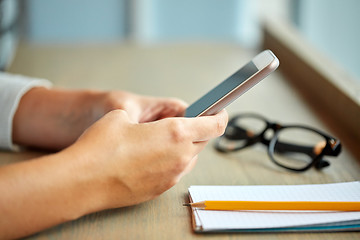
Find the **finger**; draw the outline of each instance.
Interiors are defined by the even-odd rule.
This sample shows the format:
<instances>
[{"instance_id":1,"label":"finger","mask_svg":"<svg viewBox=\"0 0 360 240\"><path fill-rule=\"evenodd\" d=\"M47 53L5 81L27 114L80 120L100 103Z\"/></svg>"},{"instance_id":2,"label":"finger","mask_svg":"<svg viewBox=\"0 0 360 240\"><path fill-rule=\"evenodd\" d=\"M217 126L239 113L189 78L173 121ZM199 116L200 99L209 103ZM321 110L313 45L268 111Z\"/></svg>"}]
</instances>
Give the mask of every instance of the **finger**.
<instances>
[{"instance_id":1,"label":"finger","mask_svg":"<svg viewBox=\"0 0 360 240\"><path fill-rule=\"evenodd\" d=\"M199 155L195 155L189 162L188 164L183 171L178 177L178 182L180 179L181 178L192 170L195 166L197 162L198 156Z\"/></svg>"},{"instance_id":2,"label":"finger","mask_svg":"<svg viewBox=\"0 0 360 240\"><path fill-rule=\"evenodd\" d=\"M151 98L147 103L152 101L152 102L151 106L146 106L146 107L143 111L140 122L148 122L165 118L178 116L182 114L185 110L187 106L187 104L181 100L173 98Z\"/></svg>"},{"instance_id":3,"label":"finger","mask_svg":"<svg viewBox=\"0 0 360 240\"><path fill-rule=\"evenodd\" d=\"M127 110L128 116L129 114L129 119L130 119L132 123L138 123L140 122L141 110L138 108L134 108L130 110Z\"/></svg>"},{"instance_id":4,"label":"finger","mask_svg":"<svg viewBox=\"0 0 360 240\"><path fill-rule=\"evenodd\" d=\"M179 99L171 98L166 98L168 99L164 99L164 109L161 115L161 118L165 118L170 117L180 116L184 114L185 110L188 105L183 101Z\"/></svg>"},{"instance_id":5,"label":"finger","mask_svg":"<svg viewBox=\"0 0 360 240\"><path fill-rule=\"evenodd\" d=\"M220 136L224 133L228 120L228 116L226 111L222 109L222 111L215 115L211 116L204 116L193 118L186 118L185 121L186 126L188 131L191 132L192 136L193 142L198 142L207 141L213 138Z\"/></svg>"},{"instance_id":6,"label":"finger","mask_svg":"<svg viewBox=\"0 0 360 240\"><path fill-rule=\"evenodd\" d=\"M193 152L194 154L198 154L205 148L208 143L208 141L202 141L200 142L194 142L193 145Z\"/></svg>"},{"instance_id":7,"label":"finger","mask_svg":"<svg viewBox=\"0 0 360 240\"><path fill-rule=\"evenodd\" d=\"M192 159L187 166L184 171L184 174L186 174L190 172L195 166L197 162L198 158L198 155L195 155Z\"/></svg>"}]
</instances>

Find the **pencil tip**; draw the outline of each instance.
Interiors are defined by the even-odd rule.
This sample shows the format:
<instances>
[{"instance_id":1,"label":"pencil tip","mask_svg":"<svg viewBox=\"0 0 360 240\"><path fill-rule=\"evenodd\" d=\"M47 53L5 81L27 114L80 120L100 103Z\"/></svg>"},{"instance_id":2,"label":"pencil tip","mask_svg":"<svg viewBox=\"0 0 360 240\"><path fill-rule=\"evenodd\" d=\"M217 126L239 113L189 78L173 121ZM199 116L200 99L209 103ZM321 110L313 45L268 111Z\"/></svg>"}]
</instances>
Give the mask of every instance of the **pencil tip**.
<instances>
[{"instance_id":1,"label":"pencil tip","mask_svg":"<svg viewBox=\"0 0 360 240\"><path fill-rule=\"evenodd\" d=\"M183 206L191 206L191 204L189 203L184 203Z\"/></svg>"}]
</instances>

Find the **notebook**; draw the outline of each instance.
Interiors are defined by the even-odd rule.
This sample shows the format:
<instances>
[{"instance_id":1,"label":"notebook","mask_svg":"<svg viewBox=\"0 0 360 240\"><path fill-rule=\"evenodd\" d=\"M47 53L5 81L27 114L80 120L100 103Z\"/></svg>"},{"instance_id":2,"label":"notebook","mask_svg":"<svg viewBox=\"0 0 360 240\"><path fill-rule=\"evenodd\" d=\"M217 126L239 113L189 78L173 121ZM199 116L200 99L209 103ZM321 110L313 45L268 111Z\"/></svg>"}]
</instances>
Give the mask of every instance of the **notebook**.
<instances>
[{"instance_id":1,"label":"notebook","mask_svg":"<svg viewBox=\"0 0 360 240\"><path fill-rule=\"evenodd\" d=\"M360 231L360 211L349 212L331 211L217 211L192 208L192 214L193 228L195 232L280 232L303 231ZM262 201L360 201L360 182L352 182L325 184L297 185L227 186L192 186L188 189L189 193L190 202L197 202L209 200Z\"/></svg>"}]
</instances>

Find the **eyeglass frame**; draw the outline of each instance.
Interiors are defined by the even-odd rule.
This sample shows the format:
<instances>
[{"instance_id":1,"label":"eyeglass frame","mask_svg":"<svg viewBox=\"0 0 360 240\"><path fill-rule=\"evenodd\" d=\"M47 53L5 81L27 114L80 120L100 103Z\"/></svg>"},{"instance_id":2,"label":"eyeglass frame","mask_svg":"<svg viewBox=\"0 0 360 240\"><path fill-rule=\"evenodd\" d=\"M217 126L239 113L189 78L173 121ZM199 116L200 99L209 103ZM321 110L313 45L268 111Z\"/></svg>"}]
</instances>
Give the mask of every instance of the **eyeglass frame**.
<instances>
[{"instance_id":1,"label":"eyeglass frame","mask_svg":"<svg viewBox=\"0 0 360 240\"><path fill-rule=\"evenodd\" d=\"M309 126L297 124L287 125L282 125L276 122L271 122L261 115L254 113L241 113L243 114L238 114L230 118L229 122L224 134L217 139L214 146L217 151L224 153L232 152L246 148L260 142L261 143L267 146L267 152L271 160L277 165L291 171L299 172L303 172L314 166L318 170L331 165L328 161L323 159L324 156L338 156L341 151L341 141L319 130ZM227 135L227 131L230 126L238 131L245 131L234 123L240 118L245 118L253 117L262 120L266 125L264 129L255 137L249 137L246 139L246 144L240 147L228 149L220 147L220 143L223 138L230 140L236 140L236 133L231 136ZM315 148L311 148L311 153L304 150L310 150L309 147L298 146L291 144L282 143L278 140L278 136L281 131L290 128L298 128L312 131L322 136L326 143L319 154L314 153ZM291 149L303 150L302 152L310 156L312 160L308 165L302 168L293 168L283 165L276 161L274 157L275 145L276 142ZM266 139L265 134L270 128L274 133L270 139Z\"/></svg>"}]
</instances>

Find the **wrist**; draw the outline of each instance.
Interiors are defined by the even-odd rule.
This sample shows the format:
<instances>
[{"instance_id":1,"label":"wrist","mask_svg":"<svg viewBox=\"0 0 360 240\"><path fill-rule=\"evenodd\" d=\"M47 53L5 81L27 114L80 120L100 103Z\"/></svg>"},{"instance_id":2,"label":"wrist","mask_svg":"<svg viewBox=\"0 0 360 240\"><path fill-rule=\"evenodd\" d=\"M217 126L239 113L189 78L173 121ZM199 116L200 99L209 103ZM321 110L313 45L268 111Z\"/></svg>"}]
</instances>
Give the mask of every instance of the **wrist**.
<instances>
[{"instance_id":1,"label":"wrist","mask_svg":"<svg viewBox=\"0 0 360 240\"><path fill-rule=\"evenodd\" d=\"M70 210L70 220L72 220L82 216L109 208L108 202L108 195L109 185L106 177L104 176L96 156L93 156L91 149L84 146L79 146L76 142L75 144L64 150L56 154L60 160L64 165L68 164L68 170L72 171L70 179L68 181L71 187L69 190L69 195L72 196L74 206L73 211L74 215L71 216L72 212Z\"/></svg>"},{"instance_id":2,"label":"wrist","mask_svg":"<svg viewBox=\"0 0 360 240\"><path fill-rule=\"evenodd\" d=\"M86 133L77 140L78 141L67 149L66 150L72 159L78 159L81 166L80 168L85 181L91 188L89 191L94 201L92 205L93 212L107 209L128 206L138 203L133 195L134 193L126 183L125 184L128 173L114 163L121 163L124 159L119 158L119 156L114 158L114 155L117 155L112 148L112 144L103 139L98 141L91 136L90 138Z\"/></svg>"}]
</instances>

